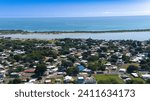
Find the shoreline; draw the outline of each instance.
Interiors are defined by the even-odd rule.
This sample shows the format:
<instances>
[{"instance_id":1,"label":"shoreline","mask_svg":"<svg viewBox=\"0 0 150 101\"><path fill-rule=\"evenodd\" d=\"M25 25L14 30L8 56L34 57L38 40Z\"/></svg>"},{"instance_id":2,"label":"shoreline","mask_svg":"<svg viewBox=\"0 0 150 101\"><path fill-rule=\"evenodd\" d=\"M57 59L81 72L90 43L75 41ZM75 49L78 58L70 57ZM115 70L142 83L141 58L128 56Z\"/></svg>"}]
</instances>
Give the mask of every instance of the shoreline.
<instances>
[{"instance_id":1,"label":"shoreline","mask_svg":"<svg viewBox=\"0 0 150 101\"><path fill-rule=\"evenodd\" d=\"M0 35L15 34L58 34L69 33L67 34L74 33L118 33L133 32L150 32L150 29L136 29L132 30L113 30L99 31L32 31L18 30L0 30Z\"/></svg>"}]
</instances>

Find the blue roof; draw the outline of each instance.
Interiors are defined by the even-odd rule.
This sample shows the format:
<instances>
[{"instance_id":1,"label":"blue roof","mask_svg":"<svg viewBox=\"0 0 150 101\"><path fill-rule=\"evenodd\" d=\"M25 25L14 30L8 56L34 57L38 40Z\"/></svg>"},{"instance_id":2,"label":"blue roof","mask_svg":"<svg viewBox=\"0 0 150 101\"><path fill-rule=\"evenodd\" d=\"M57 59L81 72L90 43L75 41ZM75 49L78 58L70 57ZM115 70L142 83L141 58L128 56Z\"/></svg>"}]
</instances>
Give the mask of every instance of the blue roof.
<instances>
[{"instance_id":1,"label":"blue roof","mask_svg":"<svg viewBox=\"0 0 150 101\"><path fill-rule=\"evenodd\" d=\"M0 78L4 78L5 77L1 74L0 73Z\"/></svg>"},{"instance_id":2,"label":"blue roof","mask_svg":"<svg viewBox=\"0 0 150 101\"><path fill-rule=\"evenodd\" d=\"M80 65L77 66L80 72L84 70L86 68L84 66Z\"/></svg>"}]
</instances>

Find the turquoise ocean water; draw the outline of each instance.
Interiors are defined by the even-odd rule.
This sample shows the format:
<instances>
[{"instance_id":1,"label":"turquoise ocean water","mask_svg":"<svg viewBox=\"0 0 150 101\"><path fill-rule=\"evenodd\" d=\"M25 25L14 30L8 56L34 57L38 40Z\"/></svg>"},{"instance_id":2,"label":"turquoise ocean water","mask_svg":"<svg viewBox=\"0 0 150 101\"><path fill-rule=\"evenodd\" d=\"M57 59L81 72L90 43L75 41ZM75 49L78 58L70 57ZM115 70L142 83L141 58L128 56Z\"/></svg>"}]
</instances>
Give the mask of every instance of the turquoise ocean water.
<instances>
[{"instance_id":1,"label":"turquoise ocean water","mask_svg":"<svg viewBox=\"0 0 150 101\"><path fill-rule=\"evenodd\" d=\"M131 17L94 17L70 18L0 18L0 30L8 30L13 29L18 30L37 31L95 31L114 30L120 30L145 29L150 29L150 16L133 16Z\"/></svg>"}]
</instances>

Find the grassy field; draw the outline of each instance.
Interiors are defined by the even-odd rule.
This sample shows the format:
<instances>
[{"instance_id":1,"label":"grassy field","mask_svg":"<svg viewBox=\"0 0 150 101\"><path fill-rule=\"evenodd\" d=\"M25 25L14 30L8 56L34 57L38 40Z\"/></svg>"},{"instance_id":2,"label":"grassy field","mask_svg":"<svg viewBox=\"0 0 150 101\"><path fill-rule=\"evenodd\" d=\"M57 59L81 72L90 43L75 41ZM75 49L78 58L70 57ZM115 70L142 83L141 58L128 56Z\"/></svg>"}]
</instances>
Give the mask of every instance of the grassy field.
<instances>
[{"instance_id":1,"label":"grassy field","mask_svg":"<svg viewBox=\"0 0 150 101\"><path fill-rule=\"evenodd\" d=\"M134 85L135 84L145 84L146 82L141 78L135 78L132 76L129 77L134 81L132 81Z\"/></svg>"},{"instance_id":2,"label":"grassy field","mask_svg":"<svg viewBox=\"0 0 150 101\"><path fill-rule=\"evenodd\" d=\"M137 63L127 63L129 64L125 64L120 67L122 68L126 68L127 69L130 65L139 66L139 64Z\"/></svg>"},{"instance_id":3,"label":"grassy field","mask_svg":"<svg viewBox=\"0 0 150 101\"><path fill-rule=\"evenodd\" d=\"M96 79L98 84L123 84L124 83L122 79L118 77L120 76L116 75L111 75L101 74L97 74L99 75L94 75L95 79Z\"/></svg>"}]
</instances>

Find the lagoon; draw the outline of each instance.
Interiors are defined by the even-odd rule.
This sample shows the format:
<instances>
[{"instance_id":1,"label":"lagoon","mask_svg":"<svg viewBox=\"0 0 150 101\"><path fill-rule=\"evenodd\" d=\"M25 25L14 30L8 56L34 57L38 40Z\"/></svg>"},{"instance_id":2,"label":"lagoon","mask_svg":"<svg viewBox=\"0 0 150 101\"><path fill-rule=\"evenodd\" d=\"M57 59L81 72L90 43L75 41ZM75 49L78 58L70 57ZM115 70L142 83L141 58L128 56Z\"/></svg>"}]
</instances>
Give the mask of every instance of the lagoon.
<instances>
[{"instance_id":1,"label":"lagoon","mask_svg":"<svg viewBox=\"0 0 150 101\"><path fill-rule=\"evenodd\" d=\"M150 38L150 32L118 32L114 33L68 33L52 34L37 33L23 34L12 34L4 35L0 35L0 37L11 37L13 39L37 39L44 40L59 39L67 38L78 39L89 39L87 38L102 40L135 40L142 41L149 40Z\"/></svg>"}]
</instances>

